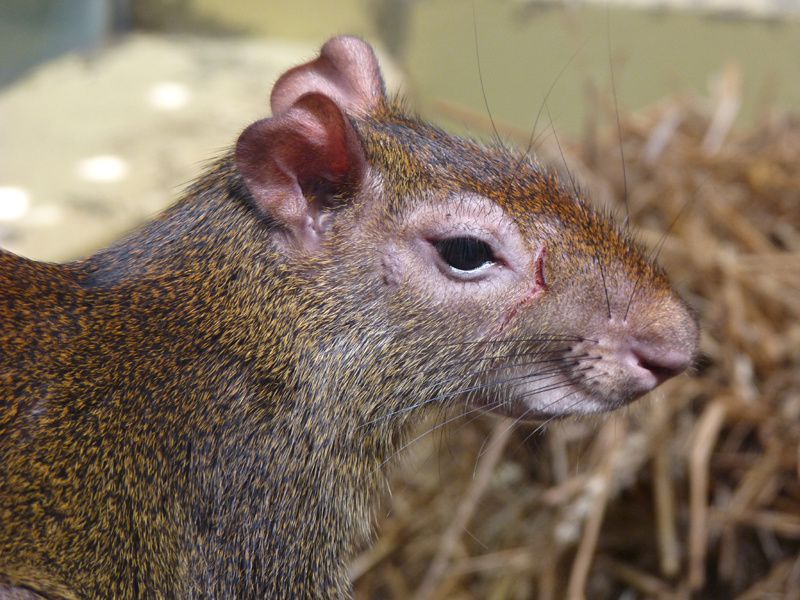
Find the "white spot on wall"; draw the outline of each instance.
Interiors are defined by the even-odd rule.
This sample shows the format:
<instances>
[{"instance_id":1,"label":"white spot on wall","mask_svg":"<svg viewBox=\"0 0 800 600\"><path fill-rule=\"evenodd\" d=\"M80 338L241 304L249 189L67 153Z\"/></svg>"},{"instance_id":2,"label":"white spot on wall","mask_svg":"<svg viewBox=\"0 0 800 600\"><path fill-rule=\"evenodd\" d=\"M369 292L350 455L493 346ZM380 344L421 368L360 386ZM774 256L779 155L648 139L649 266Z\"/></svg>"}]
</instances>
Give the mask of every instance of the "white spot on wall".
<instances>
[{"instance_id":1,"label":"white spot on wall","mask_svg":"<svg viewBox=\"0 0 800 600\"><path fill-rule=\"evenodd\" d=\"M128 167L126 162L122 158L112 155L99 155L81 161L78 166L78 172L80 177L88 181L100 183L111 183L119 181L125 178L128 172Z\"/></svg>"},{"instance_id":2,"label":"white spot on wall","mask_svg":"<svg viewBox=\"0 0 800 600\"><path fill-rule=\"evenodd\" d=\"M166 111L173 111L184 107L188 102L191 94L185 85L175 82L161 82L152 86L147 93L147 102L154 109Z\"/></svg>"},{"instance_id":3,"label":"white spot on wall","mask_svg":"<svg viewBox=\"0 0 800 600\"><path fill-rule=\"evenodd\" d=\"M0 221L15 221L21 219L28 211L30 203L30 197L27 191L21 187L11 186L0 186Z\"/></svg>"}]
</instances>

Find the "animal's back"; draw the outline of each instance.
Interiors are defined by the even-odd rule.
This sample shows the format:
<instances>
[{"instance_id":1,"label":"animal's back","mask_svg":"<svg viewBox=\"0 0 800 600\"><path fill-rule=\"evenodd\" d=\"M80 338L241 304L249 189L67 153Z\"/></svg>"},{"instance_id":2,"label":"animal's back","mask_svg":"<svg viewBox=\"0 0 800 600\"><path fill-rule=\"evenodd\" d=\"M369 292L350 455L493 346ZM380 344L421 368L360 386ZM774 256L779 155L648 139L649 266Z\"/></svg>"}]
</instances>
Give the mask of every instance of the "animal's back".
<instances>
[{"instance_id":1,"label":"animal's back","mask_svg":"<svg viewBox=\"0 0 800 600\"><path fill-rule=\"evenodd\" d=\"M52 524L54 515L30 515L40 509L48 511L54 508L53 502L39 502L49 494L43 474L55 448L39 435L42 423L53 417L47 399L60 394L62 379L59 363L65 360L70 326L74 321L73 313L80 296L80 288L76 283L72 266L37 262L0 249L0 598L39 598L33 589L53 597L70 597L70 593L58 583L54 575L37 569L29 551L33 540L49 532L22 525L30 520Z\"/></svg>"},{"instance_id":2,"label":"animal's back","mask_svg":"<svg viewBox=\"0 0 800 600\"><path fill-rule=\"evenodd\" d=\"M56 377L57 366L69 354L65 351L70 343L70 336L74 331L76 309L81 297L81 290L75 279L75 269L70 265L59 265L40 262L21 257L0 249L0 435L20 408L26 396L41 396L40 392L33 395L31 389L47 385L49 377Z\"/></svg>"}]
</instances>

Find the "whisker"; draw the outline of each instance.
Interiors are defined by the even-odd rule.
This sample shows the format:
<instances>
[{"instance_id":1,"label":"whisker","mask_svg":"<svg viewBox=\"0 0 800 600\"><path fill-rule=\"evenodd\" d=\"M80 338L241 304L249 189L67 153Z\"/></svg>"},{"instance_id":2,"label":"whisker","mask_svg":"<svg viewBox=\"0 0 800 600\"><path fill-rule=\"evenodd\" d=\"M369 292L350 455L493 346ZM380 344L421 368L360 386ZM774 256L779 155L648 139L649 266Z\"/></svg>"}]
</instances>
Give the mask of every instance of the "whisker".
<instances>
[{"instance_id":1,"label":"whisker","mask_svg":"<svg viewBox=\"0 0 800 600\"><path fill-rule=\"evenodd\" d=\"M543 407L537 407L537 410L545 410L550 407L568 397L578 392L580 390L575 390L558 398L557 398ZM530 407L520 415L510 424L509 428L516 426L534 410L534 407ZM545 420L542 424L538 426L534 433L547 424L559 417L559 415L554 415ZM581 397L574 402L569 404L565 410L568 411L580 402ZM523 439L523 443L527 442L531 434ZM482 454L483 453L478 453L478 459ZM543 391L552 391L544 389Z\"/></svg>"},{"instance_id":2,"label":"whisker","mask_svg":"<svg viewBox=\"0 0 800 600\"><path fill-rule=\"evenodd\" d=\"M548 139L552 132L545 128L538 133L534 139L534 146L538 146L546 140Z\"/></svg>"},{"instance_id":3,"label":"whisker","mask_svg":"<svg viewBox=\"0 0 800 600\"><path fill-rule=\"evenodd\" d=\"M561 336L554 334L549 334L545 336L526 338L512 338L494 339L459 342L446 342L433 345L446 347L451 346L462 346L492 344L521 343L532 343L552 341L569 341L576 342L587 341L597 343L599 342L594 339L577 336Z\"/></svg>"},{"instance_id":4,"label":"whisker","mask_svg":"<svg viewBox=\"0 0 800 600\"><path fill-rule=\"evenodd\" d=\"M599 359L601 357L593 357L588 354L580 354L582 355L566 356L560 357L553 359L546 359L539 361L531 361L520 363L513 363L509 365L499 365L495 367L491 367L482 371L470 373L460 373L442 380L431 382L425 387L441 387L449 383L469 377L503 370L511 368L541 364L550 364L561 365L575 363L576 367L582 361ZM519 376L520 378L530 376L540 375L549 371L538 371L537 373Z\"/></svg>"},{"instance_id":5,"label":"whisker","mask_svg":"<svg viewBox=\"0 0 800 600\"><path fill-rule=\"evenodd\" d=\"M563 66L550 85L541 103L535 118L526 149L522 155L518 159L512 172L516 173L519 169L526 158L528 158L533 148L534 143L539 120L545 105L558 82L568 68L586 44L585 40L576 50L569 59Z\"/></svg>"},{"instance_id":6,"label":"whisker","mask_svg":"<svg viewBox=\"0 0 800 600\"><path fill-rule=\"evenodd\" d=\"M626 163L624 154L623 139L620 120L618 102L613 64L611 53L610 30L610 21L607 5L606 10L606 17L607 51L614 103L617 130L623 179L623 197L625 205L626 215L623 227L628 228L630 219L630 215Z\"/></svg>"},{"instance_id":7,"label":"whisker","mask_svg":"<svg viewBox=\"0 0 800 600\"><path fill-rule=\"evenodd\" d=\"M508 399L501 399L488 404L475 407L444 420L431 427L408 442L394 452L378 466L378 469L382 468L396 456L401 452L424 437L437 430L451 423L468 415L478 413L478 415L484 413L505 403ZM535 391L538 393L555 390L575 383L574 381L566 381L557 386L547 386ZM525 440L535 434L554 420L563 415L553 415L537 427ZM538 410L545 409L579 391L579 389L559 397ZM512 425L516 424L532 412L533 406L515 420ZM579 403L581 399L577 399L575 402L568 405L567 409L570 409ZM584 381L589 381L598 376L585 378Z\"/></svg>"},{"instance_id":8,"label":"whisker","mask_svg":"<svg viewBox=\"0 0 800 600\"><path fill-rule=\"evenodd\" d=\"M542 388L538 388L532 391L519 396L520 399L531 397L544 392L554 391L562 387L575 384L576 380L570 379ZM591 370L591 366L580 370L575 370L574 373L585 372ZM549 407L552 403L545 406L544 408Z\"/></svg>"},{"instance_id":9,"label":"whisker","mask_svg":"<svg viewBox=\"0 0 800 600\"><path fill-rule=\"evenodd\" d=\"M396 410L371 420L361 425L356 429L361 429L389 418L418 409L428 404L470 393L502 386L515 381L526 380L521 384L514 384L512 387L525 384L531 381L543 380L562 372L561 369L554 368L549 371L532 374L527 374L506 378L502 380L479 384L465 388L432 397L420 402ZM455 377L442 382L438 382L432 383L429 387L438 387L461 377ZM574 372L580 372L591 369L588 366L587 368L573 371Z\"/></svg>"},{"instance_id":10,"label":"whisker","mask_svg":"<svg viewBox=\"0 0 800 600\"><path fill-rule=\"evenodd\" d=\"M461 361L456 361L448 363L429 369L418 372L419 375L440 372L448 368L495 360L500 360L518 358L529 356L538 356L563 355L556 358L543 358L542 360L522 363L515 363L517 366L547 363L567 358L575 358L589 355L563 356L566 350L556 350L545 353L541 352L522 353L488 356L489 357L475 357ZM497 367L501 369L506 367Z\"/></svg>"},{"instance_id":11,"label":"whisker","mask_svg":"<svg viewBox=\"0 0 800 600\"><path fill-rule=\"evenodd\" d=\"M479 49L478 38L478 33L476 13L474 0L472 4L473 20L473 28L475 52L478 74L483 100L496 142L502 145L501 139L495 124L489 105L486 93L482 72Z\"/></svg>"},{"instance_id":12,"label":"whisker","mask_svg":"<svg viewBox=\"0 0 800 600\"><path fill-rule=\"evenodd\" d=\"M529 408L513 420L503 432L503 434L510 430L514 427L518 425L527 415L531 413L532 409L533 408ZM476 457L476 465L479 460L483 455L485 445L482 445Z\"/></svg>"},{"instance_id":13,"label":"whisker","mask_svg":"<svg viewBox=\"0 0 800 600\"><path fill-rule=\"evenodd\" d=\"M612 315L611 310L608 289L605 274L602 262L602 259L598 258L597 261L600 271L605 297L607 309L607 313L609 321L612 319Z\"/></svg>"},{"instance_id":14,"label":"whisker","mask_svg":"<svg viewBox=\"0 0 800 600\"><path fill-rule=\"evenodd\" d=\"M683 214L696 200L696 196L693 196L686 200L676 215L670 223L657 244L655 250L652 260L657 261L665 244L669 234Z\"/></svg>"},{"instance_id":15,"label":"whisker","mask_svg":"<svg viewBox=\"0 0 800 600\"><path fill-rule=\"evenodd\" d=\"M558 418L558 415L554 415L544 421L540 424L529 434L523 439L523 443L527 442L533 435L535 435L541 431L548 425ZM567 405L566 410L570 410L582 401L582 398L578 398L573 402ZM577 392L579 390L576 390L555 400L554 402L549 404L548 407L555 403L564 399ZM587 378L583 381L589 381L599 376L592 376L594 377Z\"/></svg>"},{"instance_id":16,"label":"whisker","mask_svg":"<svg viewBox=\"0 0 800 600\"><path fill-rule=\"evenodd\" d=\"M555 130L553 121L550 112L549 107L546 102L545 105L553 134L563 163L566 174L570 181L575 197L579 198L579 193L577 185L573 175L568 166L559 139Z\"/></svg>"},{"instance_id":17,"label":"whisker","mask_svg":"<svg viewBox=\"0 0 800 600\"><path fill-rule=\"evenodd\" d=\"M523 438L521 443L525 444L533 437L544 430L547 426L557 420L558 416L554 415L549 417L540 423L530 432ZM568 411L578 404L583 399L579 398L568 404L565 410ZM561 401L576 393L576 390L560 397L555 401Z\"/></svg>"},{"instance_id":18,"label":"whisker","mask_svg":"<svg viewBox=\"0 0 800 600\"><path fill-rule=\"evenodd\" d=\"M538 364L547 364L551 363L560 364L567 364L572 361L575 361L576 366L582 362L600 360L603 358L599 356L592 356L588 354L582 354L565 357L563 359L555 359L517 363L506 365L501 365L488 370L492 372L518 367L532 366Z\"/></svg>"},{"instance_id":19,"label":"whisker","mask_svg":"<svg viewBox=\"0 0 800 600\"><path fill-rule=\"evenodd\" d=\"M575 50L567 62L562 68L548 89L544 97L537 113L529 139L525 154L529 154L532 150L538 125L539 120L553 90L561 77L577 56L586 45L586 40Z\"/></svg>"},{"instance_id":20,"label":"whisker","mask_svg":"<svg viewBox=\"0 0 800 600\"><path fill-rule=\"evenodd\" d=\"M519 397L522 398L544 392L556 390L571 384L573 381L566 381L558 384L539 388L530 394ZM535 407L530 407L514 420L514 424L518 423L533 411ZM569 394L556 399L543 407L537 409L537 410L546 409L570 394ZM493 403L488 406L497 406L506 402L506 400L501 400L498 402ZM520 384L516 384L513 388Z\"/></svg>"},{"instance_id":21,"label":"whisker","mask_svg":"<svg viewBox=\"0 0 800 600\"><path fill-rule=\"evenodd\" d=\"M401 452L409 447L414 443L418 441L427 435L445 426L454 421L474 412L484 412L488 409L498 406L505 401L499 401L483 406L474 408L466 412L458 414L445 420L441 421L421 434L411 440L398 449L389 457L380 464L377 468L382 468L396 456Z\"/></svg>"},{"instance_id":22,"label":"whisker","mask_svg":"<svg viewBox=\"0 0 800 600\"><path fill-rule=\"evenodd\" d=\"M659 256L669 234L684 212L695 200L697 196L692 196L683 204L678 212L660 238L648 257L648 261L655 261ZM641 272L636 279L627 304L625 314L623 320L627 320L628 313L641 278Z\"/></svg>"}]
</instances>

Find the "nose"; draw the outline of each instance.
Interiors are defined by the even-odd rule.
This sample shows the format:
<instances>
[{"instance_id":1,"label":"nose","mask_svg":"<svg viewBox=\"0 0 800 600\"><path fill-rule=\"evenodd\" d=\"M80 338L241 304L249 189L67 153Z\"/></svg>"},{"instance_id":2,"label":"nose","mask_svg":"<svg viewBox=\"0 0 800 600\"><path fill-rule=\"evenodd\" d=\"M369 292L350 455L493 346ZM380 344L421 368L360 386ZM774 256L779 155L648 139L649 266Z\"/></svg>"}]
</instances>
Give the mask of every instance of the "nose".
<instances>
[{"instance_id":1,"label":"nose","mask_svg":"<svg viewBox=\"0 0 800 600\"><path fill-rule=\"evenodd\" d=\"M685 349L674 347L667 343L657 343L646 341L637 341L630 347L631 362L635 361L636 366L650 374L655 380L653 387L657 386L668 379L681 373L688 367L691 361L691 354Z\"/></svg>"}]
</instances>

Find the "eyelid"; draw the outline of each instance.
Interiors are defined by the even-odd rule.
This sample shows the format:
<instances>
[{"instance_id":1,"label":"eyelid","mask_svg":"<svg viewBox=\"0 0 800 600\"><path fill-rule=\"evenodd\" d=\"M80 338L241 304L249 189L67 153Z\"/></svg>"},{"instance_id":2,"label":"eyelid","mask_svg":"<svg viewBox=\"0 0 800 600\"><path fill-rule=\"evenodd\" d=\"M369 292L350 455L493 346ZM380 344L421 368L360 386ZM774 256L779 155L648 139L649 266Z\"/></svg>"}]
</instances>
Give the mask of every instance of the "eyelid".
<instances>
[{"instance_id":1,"label":"eyelid","mask_svg":"<svg viewBox=\"0 0 800 600\"><path fill-rule=\"evenodd\" d=\"M493 261L487 261L475 269L469 270L461 270L449 265L446 266L450 271L460 276L465 276L469 278L476 276L498 264L497 261L491 260Z\"/></svg>"}]
</instances>

